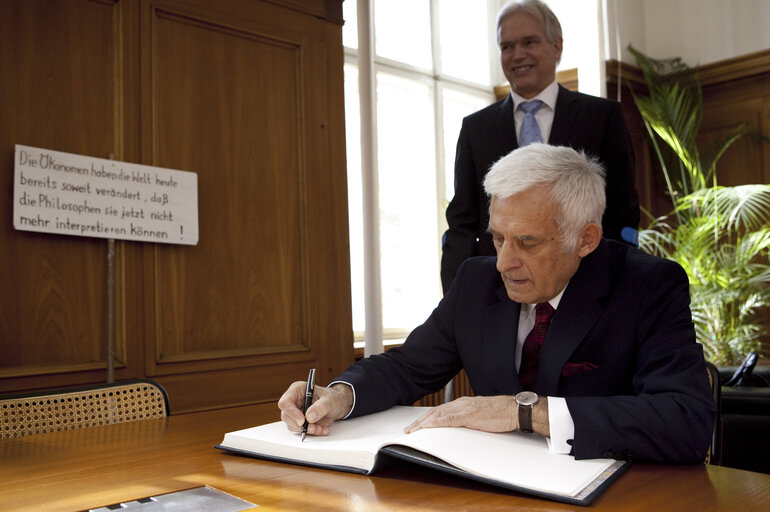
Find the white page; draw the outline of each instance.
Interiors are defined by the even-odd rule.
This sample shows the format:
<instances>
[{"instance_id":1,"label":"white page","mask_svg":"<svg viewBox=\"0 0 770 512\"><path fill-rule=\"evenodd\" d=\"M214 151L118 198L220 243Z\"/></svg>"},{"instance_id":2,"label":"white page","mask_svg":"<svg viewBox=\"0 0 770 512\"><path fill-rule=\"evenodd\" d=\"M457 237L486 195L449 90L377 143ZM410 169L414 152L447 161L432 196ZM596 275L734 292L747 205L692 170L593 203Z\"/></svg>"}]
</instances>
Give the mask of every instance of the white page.
<instances>
[{"instance_id":1,"label":"white page","mask_svg":"<svg viewBox=\"0 0 770 512\"><path fill-rule=\"evenodd\" d=\"M422 429L403 437L397 442L433 455L465 471L491 479L531 489L562 495L574 496L616 461L610 459L597 459L576 461L573 456L549 453L546 439L540 436L517 432L501 433L490 433L461 428Z\"/></svg>"},{"instance_id":2,"label":"white page","mask_svg":"<svg viewBox=\"0 0 770 512\"><path fill-rule=\"evenodd\" d=\"M369 470L373 467L375 456L379 448L393 439L403 434L403 429L427 411L429 407L417 407L397 406L379 413L333 423L330 436L309 436L302 442L299 434L289 431L285 424L278 422L233 432L226 434L222 446L291 459L323 464L349 466Z\"/></svg>"}]
</instances>

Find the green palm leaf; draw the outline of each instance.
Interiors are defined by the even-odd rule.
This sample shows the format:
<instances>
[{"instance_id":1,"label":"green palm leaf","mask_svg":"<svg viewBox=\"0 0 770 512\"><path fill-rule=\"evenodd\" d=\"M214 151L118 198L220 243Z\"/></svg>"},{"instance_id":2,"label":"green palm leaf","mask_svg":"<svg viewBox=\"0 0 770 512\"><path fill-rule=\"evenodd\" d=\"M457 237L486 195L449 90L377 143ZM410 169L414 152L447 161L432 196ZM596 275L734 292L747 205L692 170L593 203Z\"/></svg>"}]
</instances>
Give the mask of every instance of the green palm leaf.
<instances>
[{"instance_id":1,"label":"green palm leaf","mask_svg":"<svg viewBox=\"0 0 770 512\"><path fill-rule=\"evenodd\" d=\"M641 95L631 89L662 171L674 208L670 215L651 219L650 224L639 232L639 247L647 252L676 261L685 269L690 282L691 310L697 338L702 345L707 358L716 364L737 364L748 352L760 350L759 335L762 331L757 314L770 305L770 185L744 185L723 188L716 183L716 163L729 147L747 133L746 126L740 126L706 152L710 155L702 158L697 142L702 116L702 96L696 73L679 59L653 60L629 46L636 58L649 89L649 95ZM668 154L676 155L673 163Z\"/></svg>"}]
</instances>

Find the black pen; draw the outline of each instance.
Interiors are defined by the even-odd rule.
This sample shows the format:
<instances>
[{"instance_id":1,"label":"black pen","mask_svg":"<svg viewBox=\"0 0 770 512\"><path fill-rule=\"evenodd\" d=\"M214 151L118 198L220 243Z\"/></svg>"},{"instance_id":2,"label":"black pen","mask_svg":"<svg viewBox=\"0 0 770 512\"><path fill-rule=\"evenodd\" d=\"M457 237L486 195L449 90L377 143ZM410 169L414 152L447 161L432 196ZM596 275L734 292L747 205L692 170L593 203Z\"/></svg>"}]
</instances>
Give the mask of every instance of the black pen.
<instances>
[{"instance_id":1,"label":"black pen","mask_svg":"<svg viewBox=\"0 0 770 512\"><path fill-rule=\"evenodd\" d=\"M304 403L303 414L305 414L312 403L314 390L315 370L314 368L310 369L306 385L305 399ZM308 426L308 422L306 418L301 431L301 441L304 442L307 432Z\"/></svg>"}]
</instances>

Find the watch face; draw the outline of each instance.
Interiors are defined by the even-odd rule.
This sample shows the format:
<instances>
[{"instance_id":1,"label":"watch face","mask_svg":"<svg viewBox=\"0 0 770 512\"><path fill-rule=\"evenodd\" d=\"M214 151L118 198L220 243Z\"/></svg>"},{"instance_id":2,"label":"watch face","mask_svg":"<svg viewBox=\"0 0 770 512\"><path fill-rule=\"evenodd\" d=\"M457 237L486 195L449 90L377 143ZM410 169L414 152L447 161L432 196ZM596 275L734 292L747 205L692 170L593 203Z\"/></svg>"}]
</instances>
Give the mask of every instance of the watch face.
<instances>
[{"instance_id":1,"label":"watch face","mask_svg":"<svg viewBox=\"0 0 770 512\"><path fill-rule=\"evenodd\" d=\"M538 400L538 396L536 393L529 391L524 391L517 394L515 398L518 404L526 406L535 404Z\"/></svg>"}]
</instances>

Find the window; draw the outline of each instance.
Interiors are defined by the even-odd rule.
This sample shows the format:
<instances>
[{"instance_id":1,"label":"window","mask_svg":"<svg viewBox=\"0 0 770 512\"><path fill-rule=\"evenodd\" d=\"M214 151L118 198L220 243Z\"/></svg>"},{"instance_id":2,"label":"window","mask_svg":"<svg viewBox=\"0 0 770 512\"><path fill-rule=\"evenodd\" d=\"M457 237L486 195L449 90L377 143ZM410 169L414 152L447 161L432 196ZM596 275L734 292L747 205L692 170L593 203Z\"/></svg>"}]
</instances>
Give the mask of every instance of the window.
<instances>
[{"instance_id":1,"label":"window","mask_svg":"<svg viewBox=\"0 0 770 512\"><path fill-rule=\"evenodd\" d=\"M463 117L493 102L492 84L499 82L494 33L496 5L485 0L373 0L375 118L372 123L375 153L374 171L379 203L377 214L379 231L381 292L383 337L387 340L400 340L426 319L441 297L440 275L441 237L446 228L445 209L453 194L453 171L455 146ZM362 199L360 119L358 85L356 0L344 1L345 90L353 317L353 327L357 343L364 339L365 314L363 225L362 218L366 205Z\"/></svg>"}]
</instances>

